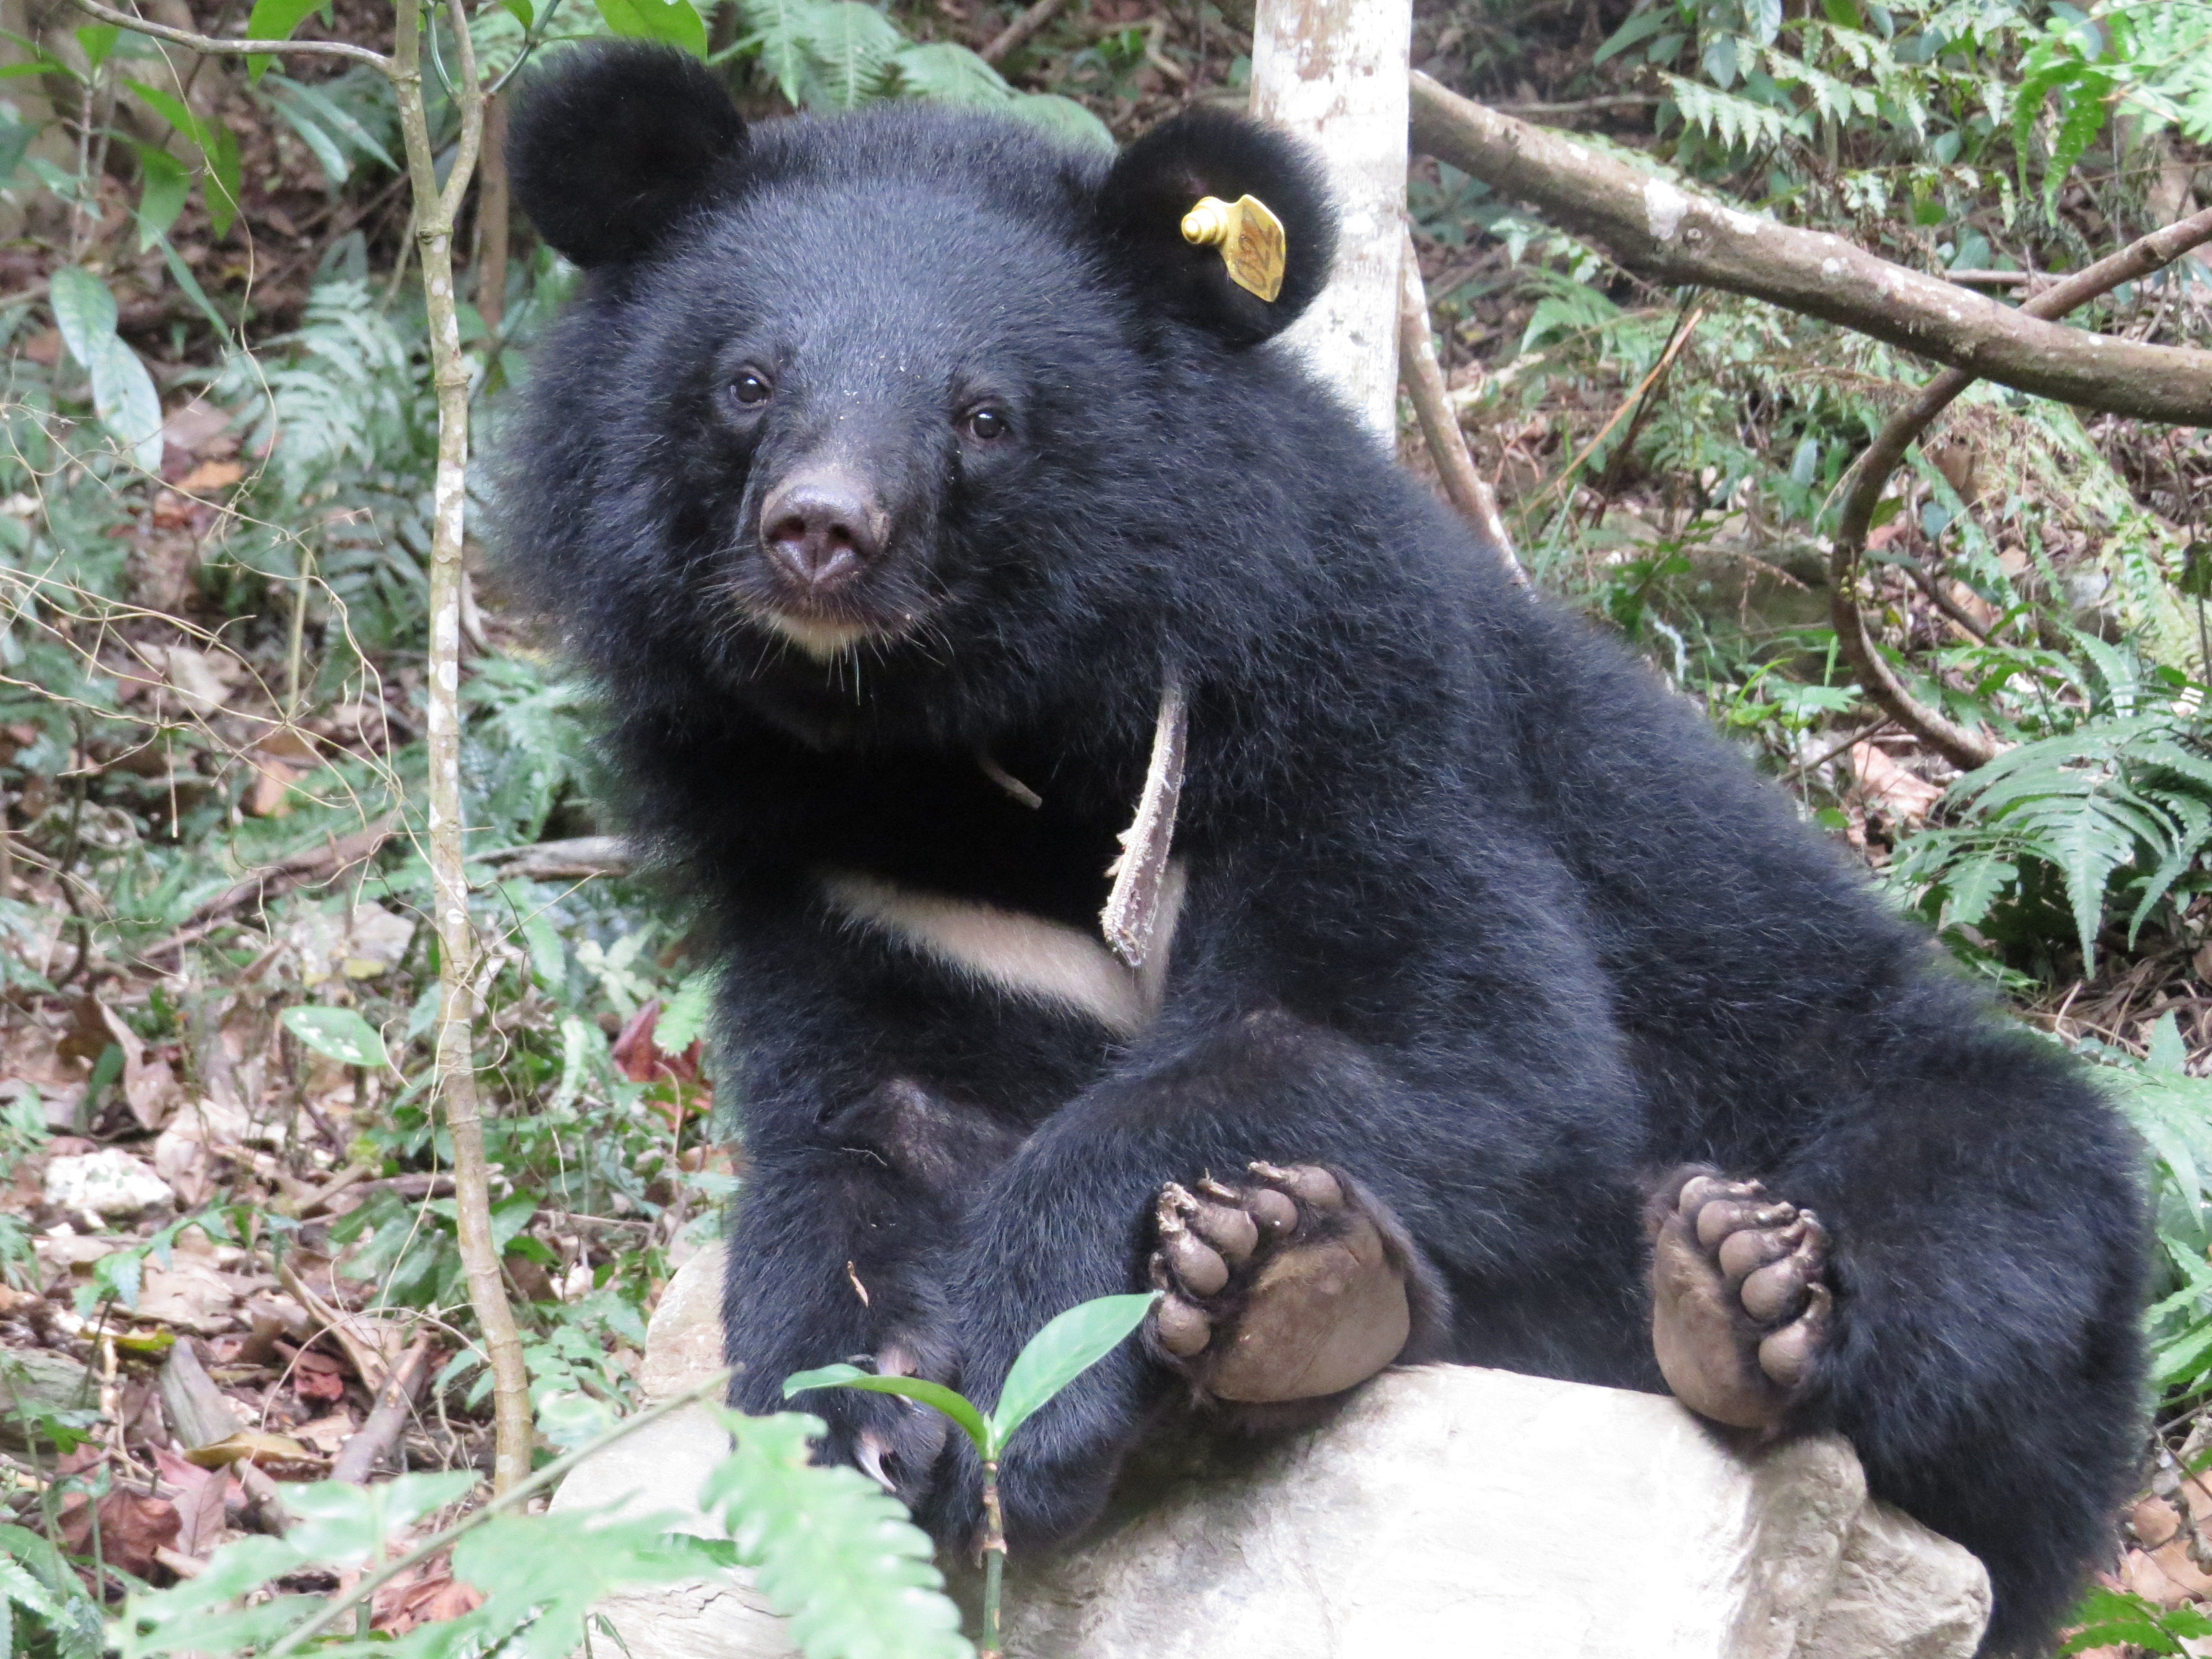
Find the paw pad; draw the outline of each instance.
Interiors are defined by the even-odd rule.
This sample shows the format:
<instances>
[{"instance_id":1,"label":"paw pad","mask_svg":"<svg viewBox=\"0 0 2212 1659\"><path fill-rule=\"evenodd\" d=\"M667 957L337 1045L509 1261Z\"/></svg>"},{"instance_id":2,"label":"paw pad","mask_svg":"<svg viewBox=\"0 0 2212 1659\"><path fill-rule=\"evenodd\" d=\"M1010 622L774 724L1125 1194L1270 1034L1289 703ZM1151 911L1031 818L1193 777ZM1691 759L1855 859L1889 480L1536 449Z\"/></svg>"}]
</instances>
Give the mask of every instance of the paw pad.
<instances>
[{"instance_id":1,"label":"paw pad","mask_svg":"<svg viewBox=\"0 0 2212 1659\"><path fill-rule=\"evenodd\" d=\"M1389 1364L1404 1346L1411 1320L1403 1269L1390 1261L1376 1224L1334 1174L1316 1166L1279 1167L1255 1162L1242 1186L1207 1179L1163 1187L1154 1205L1151 1278L1165 1294L1149 1326L1153 1346L1204 1395L1236 1401L1271 1402L1322 1397L1348 1388Z\"/></svg>"},{"instance_id":2,"label":"paw pad","mask_svg":"<svg viewBox=\"0 0 2212 1659\"><path fill-rule=\"evenodd\" d=\"M1662 1185L1652 1205L1654 1343L1662 1371L1678 1398L1705 1416L1740 1427L1778 1426L1817 1360L1832 1313L1832 1296L1826 1277L1829 1235L1814 1212L1771 1197L1759 1182L1729 1181L1710 1171L1685 1171Z\"/></svg>"}]
</instances>

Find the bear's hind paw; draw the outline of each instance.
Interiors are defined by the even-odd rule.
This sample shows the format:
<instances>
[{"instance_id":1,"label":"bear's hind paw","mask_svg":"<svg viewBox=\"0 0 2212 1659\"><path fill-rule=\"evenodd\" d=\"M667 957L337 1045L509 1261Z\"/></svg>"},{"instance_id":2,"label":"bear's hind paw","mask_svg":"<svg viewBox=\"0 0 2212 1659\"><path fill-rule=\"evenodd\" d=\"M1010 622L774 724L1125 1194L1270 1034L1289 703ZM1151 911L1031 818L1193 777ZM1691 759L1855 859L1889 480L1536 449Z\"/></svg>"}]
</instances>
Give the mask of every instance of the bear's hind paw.
<instances>
[{"instance_id":1,"label":"bear's hind paw","mask_svg":"<svg viewBox=\"0 0 2212 1659\"><path fill-rule=\"evenodd\" d=\"M1407 1270L1385 1243L1385 1231L1356 1189L1317 1165L1284 1168L1255 1163L1247 1185L1232 1186L1208 1178L1188 1188L1173 1182L1162 1189L1155 1206L1156 1248L1150 1268L1154 1285L1166 1292L1149 1327L1153 1349L1208 1399L1256 1404L1317 1399L1340 1393L1382 1370L1404 1351L1412 1326Z\"/></svg>"},{"instance_id":2,"label":"bear's hind paw","mask_svg":"<svg viewBox=\"0 0 2212 1659\"><path fill-rule=\"evenodd\" d=\"M1813 1211L1771 1198L1759 1182L1732 1182L1707 1169L1680 1170L1661 1184L1650 1208L1654 1348L1660 1369L1675 1397L1701 1415L1730 1426L1768 1430L1778 1428L1815 1364L1828 1333L1833 1302L1826 1278L1828 1234Z\"/></svg>"}]
</instances>

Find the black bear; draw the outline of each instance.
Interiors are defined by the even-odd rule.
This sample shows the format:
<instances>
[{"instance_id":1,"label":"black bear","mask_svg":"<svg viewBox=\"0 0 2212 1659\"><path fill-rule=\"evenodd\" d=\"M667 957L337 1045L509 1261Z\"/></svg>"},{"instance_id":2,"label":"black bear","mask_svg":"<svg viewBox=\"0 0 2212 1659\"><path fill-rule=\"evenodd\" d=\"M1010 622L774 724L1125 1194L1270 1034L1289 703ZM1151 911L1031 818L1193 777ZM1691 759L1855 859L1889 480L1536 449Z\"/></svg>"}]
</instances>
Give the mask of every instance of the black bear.
<instances>
[{"instance_id":1,"label":"black bear","mask_svg":"<svg viewBox=\"0 0 2212 1659\"><path fill-rule=\"evenodd\" d=\"M1748 1437L1838 1430L1857 1446L1874 1490L1981 1555L1996 1584L1993 1652L2047 1632L2106 1541L2139 1435L2147 1227L2132 1139L2080 1073L2039 1038L2001 1026L1794 814L1624 651L1522 589L1273 337L1324 284L1334 233L1314 164L1294 143L1232 116L1194 109L1112 158L1006 118L912 107L747 125L706 70L667 51L617 46L548 66L515 114L510 158L520 202L585 281L538 351L502 481L508 566L603 684L627 811L699 898L715 933L748 1175L734 1219L726 1313L738 1405L775 1410L788 1373L851 1357L952 1381L988 1403L1026 1337L1074 1303L1156 1285L1170 1292L1148 1327L1036 1418L1003 1469L1007 1528L1018 1550L1070 1537L1098 1512L1126 1450L1170 1411L1267 1413L1423 1357L1677 1395ZM831 1425L825 1455L870 1468L949 1543L973 1541L978 1474L963 1441L906 1401L846 1392L805 1398Z\"/></svg>"}]
</instances>

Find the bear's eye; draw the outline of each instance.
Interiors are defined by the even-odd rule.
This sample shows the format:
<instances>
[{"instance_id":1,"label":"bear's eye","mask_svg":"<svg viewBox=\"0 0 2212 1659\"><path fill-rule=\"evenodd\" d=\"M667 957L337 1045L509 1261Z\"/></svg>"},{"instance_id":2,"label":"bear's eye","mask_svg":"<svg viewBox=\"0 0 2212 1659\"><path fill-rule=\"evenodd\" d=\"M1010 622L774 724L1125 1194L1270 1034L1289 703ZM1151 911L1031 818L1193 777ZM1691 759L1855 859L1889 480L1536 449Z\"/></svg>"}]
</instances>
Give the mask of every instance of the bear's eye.
<instances>
[{"instance_id":1,"label":"bear's eye","mask_svg":"<svg viewBox=\"0 0 2212 1659\"><path fill-rule=\"evenodd\" d=\"M734 401L744 406L756 406L766 401L771 394L772 387L767 379L757 371L748 369L738 372L731 384L730 393Z\"/></svg>"},{"instance_id":2,"label":"bear's eye","mask_svg":"<svg viewBox=\"0 0 2212 1659\"><path fill-rule=\"evenodd\" d=\"M992 406L985 406L971 410L964 418L963 424L968 433L975 439L987 442L1002 439L1011 433L1011 422L1002 410Z\"/></svg>"}]
</instances>

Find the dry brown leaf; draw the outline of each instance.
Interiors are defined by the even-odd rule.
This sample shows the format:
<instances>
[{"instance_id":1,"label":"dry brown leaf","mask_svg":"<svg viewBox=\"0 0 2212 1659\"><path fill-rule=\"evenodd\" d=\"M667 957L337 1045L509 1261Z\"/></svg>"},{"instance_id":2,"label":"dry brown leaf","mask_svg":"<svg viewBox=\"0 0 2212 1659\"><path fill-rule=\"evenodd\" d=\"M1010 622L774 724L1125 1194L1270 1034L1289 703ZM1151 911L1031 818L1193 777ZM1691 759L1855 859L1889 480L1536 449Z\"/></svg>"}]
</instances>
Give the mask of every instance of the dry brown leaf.
<instances>
[{"instance_id":1,"label":"dry brown leaf","mask_svg":"<svg viewBox=\"0 0 2212 1659\"><path fill-rule=\"evenodd\" d=\"M204 1468L222 1468L238 1462L249 1462L279 1479L309 1479L323 1472L326 1462L290 1437L255 1430L240 1430L220 1440L192 1449L185 1455L190 1462Z\"/></svg>"},{"instance_id":2,"label":"dry brown leaf","mask_svg":"<svg viewBox=\"0 0 2212 1659\"><path fill-rule=\"evenodd\" d=\"M226 489L239 483L244 476L244 468L235 461L207 461L200 464L177 481L177 488L182 492L203 494Z\"/></svg>"},{"instance_id":3,"label":"dry brown leaf","mask_svg":"<svg viewBox=\"0 0 2212 1659\"><path fill-rule=\"evenodd\" d=\"M181 1523L173 1548L184 1555L204 1558L218 1542L225 1525L224 1476L221 1472L199 1468L167 1448L155 1447L153 1452L163 1481L173 1491L173 1499Z\"/></svg>"},{"instance_id":4,"label":"dry brown leaf","mask_svg":"<svg viewBox=\"0 0 2212 1659\"><path fill-rule=\"evenodd\" d=\"M141 1319L210 1335L231 1328L237 1321L238 1291L230 1278L204 1260L177 1251L167 1268L149 1261L143 1268L137 1315Z\"/></svg>"},{"instance_id":5,"label":"dry brown leaf","mask_svg":"<svg viewBox=\"0 0 2212 1659\"><path fill-rule=\"evenodd\" d=\"M135 1577L148 1577L155 1565L155 1548L172 1546L182 1528L179 1511L168 1499L119 1486L100 1499L95 1507L81 1492L64 1498L59 1528L63 1545L71 1554L88 1554L92 1549L94 1518L97 1515L100 1554L106 1562Z\"/></svg>"},{"instance_id":6,"label":"dry brown leaf","mask_svg":"<svg viewBox=\"0 0 2212 1659\"><path fill-rule=\"evenodd\" d=\"M358 1425L350 1413L340 1412L298 1426L293 1432L297 1438L325 1455L335 1455L343 1444L356 1432Z\"/></svg>"},{"instance_id":7,"label":"dry brown leaf","mask_svg":"<svg viewBox=\"0 0 2212 1659\"><path fill-rule=\"evenodd\" d=\"M1942 795L1944 790L1905 769L1870 741L1855 744L1850 750L1851 766L1862 795L1894 825L1916 824L1924 820L1929 811Z\"/></svg>"},{"instance_id":8,"label":"dry brown leaf","mask_svg":"<svg viewBox=\"0 0 2212 1659\"><path fill-rule=\"evenodd\" d=\"M305 773L281 761L256 754L249 757L257 775L244 805L245 811L253 816L264 817L283 817L290 811L289 793L292 787Z\"/></svg>"},{"instance_id":9,"label":"dry brown leaf","mask_svg":"<svg viewBox=\"0 0 2212 1659\"><path fill-rule=\"evenodd\" d=\"M441 1557L401 1573L377 1590L372 1601L372 1629L397 1636L422 1625L459 1618L479 1607L485 1598L474 1586L452 1578L449 1557Z\"/></svg>"}]
</instances>

